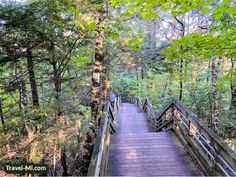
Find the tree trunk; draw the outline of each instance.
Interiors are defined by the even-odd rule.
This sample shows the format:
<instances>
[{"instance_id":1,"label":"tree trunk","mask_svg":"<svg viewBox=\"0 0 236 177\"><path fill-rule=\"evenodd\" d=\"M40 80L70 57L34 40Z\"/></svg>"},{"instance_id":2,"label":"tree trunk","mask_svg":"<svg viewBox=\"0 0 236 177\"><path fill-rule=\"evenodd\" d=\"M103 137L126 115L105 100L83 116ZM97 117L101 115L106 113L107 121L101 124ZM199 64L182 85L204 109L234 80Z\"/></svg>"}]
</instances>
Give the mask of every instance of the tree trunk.
<instances>
[{"instance_id":1,"label":"tree trunk","mask_svg":"<svg viewBox=\"0 0 236 177\"><path fill-rule=\"evenodd\" d=\"M57 115L60 116L62 115L61 102L60 98L61 96L61 76L58 69L57 64L58 63L54 60L52 63L53 69L53 74L54 78L53 79L54 83L55 95L55 102L57 109L56 107L57 111Z\"/></svg>"},{"instance_id":2,"label":"tree trunk","mask_svg":"<svg viewBox=\"0 0 236 177\"><path fill-rule=\"evenodd\" d=\"M33 59L32 52L28 47L27 50L27 65L29 77L31 89L32 95L32 99L33 107L38 108L39 108L39 100L37 86L36 80L35 78L34 63Z\"/></svg>"},{"instance_id":3,"label":"tree trunk","mask_svg":"<svg viewBox=\"0 0 236 177\"><path fill-rule=\"evenodd\" d=\"M141 79L144 80L144 71L145 70L141 69Z\"/></svg>"},{"instance_id":4,"label":"tree trunk","mask_svg":"<svg viewBox=\"0 0 236 177\"><path fill-rule=\"evenodd\" d=\"M61 160L62 170L63 168L62 176L68 176L67 163L66 150L64 146L61 150Z\"/></svg>"},{"instance_id":5,"label":"tree trunk","mask_svg":"<svg viewBox=\"0 0 236 177\"><path fill-rule=\"evenodd\" d=\"M216 58L213 58L212 61L211 69L212 83L212 97L213 105L212 110L213 108L212 113L212 118L213 130L217 133L219 133L220 120L219 115L219 100L217 90L217 73Z\"/></svg>"},{"instance_id":6,"label":"tree trunk","mask_svg":"<svg viewBox=\"0 0 236 177\"><path fill-rule=\"evenodd\" d=\"M5 124L4 116L3 111L2 100L0 97L0 116L3 129L4 135L6 133Z\"/></svg>"},{"instance_id":7,"label":"tree trunk","mask_svg":"<svg viewBox=\"0 0 236 177\"><path fill-rule=\"evenodd\" d=\"M110 91L111 87L111 83L109 73L106 68L104 71L104 76L103 87L102 91L103 91L102 97L103 101L103 104L106 102L109 96Z\"/></svg>"},{"instance_id":8,"label":"tree trunk","mask_svg":"<svg viewBox=\"0 0 236 177\"><path fill-rule=\"evenodd\" d=\"M208 126L212 127L212 112L213 108L212 101L212 97L211 93L209 93L207 94L208 98L208 106L209 104L208 108L209 112L208 113L207 120ZM211 71L211 60L209 60L208 65L208 69L207 67L208 71ZM208 85L210 81L210 74L209 76L207 72L207 74L206 81Z\"/></svg>"},{"instance_id":9,"label":"tree trunk","mask_svg":"<svg viewBox=\"0 0 236 177\"><path fill-rule=\"evenodd\" d=\"M182 100L183 92L183 59L181 59L180 62L180 74L179 87L180 91L179 89L179 100Z\"/></svg>"},{"instance_id":10,"label":"tree trunk","mask_svg":"<svg viewBox=\"0 0 236 177\"><path fill-rule=\"evenodd\" d=\"M232 81L231 79L231 104L230 109L235 111L233 112L235 113L234 116L236 116L236 85L234 81L233 80L233 79L235 76L236 75L232 72L231 77ZM236 59L231 59L231 63L232 71L236 68L235 67Z\"/></svg>"},{"instance_id":11,"label":"tree trunk","mask_svg":"<svg viewBox=\"0 0 236 177\"><path fill-rule=\"evenodd\" d=\"M231 59L231 70L232 68L231 75L231 87L230 85L231 91L231 102L229 112L229 119L231 120L235 120L236 118L236 84L234 80L233 82L233 78L235 78L235 74L233 73L235 69L236 59ZM226 132L228 133L228 137L231 138L235 138L236 136L236 131L235 129L232 131Z\"/></svg>"},{"instance_id":12,"label":"tree trunk","mask_svg":"<svg viewBox=\"0 0 236 177\"><path fill-rule=\"evenodd\" d=\"M56 60L55 49L55 45L53 37L51 40L51 44L50 48L51 52L51 60L50 62L53 68L53 78L54 86L55 96L55 100L56 112L58 117L62 115L61 101L60 99L61 97L61 75L59 69L58 64Z\"/></svg>"},{"instance_id":13,"label":"tree trunk","mask_svg":"<svg viewBox=\"0 0 236 177\"><path fill-rule=\"evenodd\" d=\"M97 120L97 115L98 115L101 103L101 96L100 92L101 80L101 75L103 64L104 55L103 54L103 40L104 38L103 33L100 27L98 25L98 34L96 38L95 51L95 62L92 74L92 88L91 95L92 93L91 104L91 120L92 124L96 127L98 125Z\"/></svg>"},{"instance_id":14,"label":"tree trunk","mask_svg":"<svg viewBox=\"0 0 236 177\"><path fill-rule=\"evenodd\" d=\"M192 80L192 84L191 93L190 93L193 98L194 103L196 106L197 112L199 116L203 117L201 111L201 109L197 101L196 92L197 83L198 73L198 62L197 58L194 58L193 61L193 67Z\"/></svg>"},{"instance_id":15,"label":"tree trunk","mask_svg":"<svg viewBox=\"0 0 236 177\"><path fill-rule=\"evenodd\" d=\"M22 67L17 63L16 62L15 77L16 81L19 85L18 92L19 90L19 108L21 112L26 113L27 109L26 111L27 101L27 97L26 82L24 78L23 77Z\"/></svg>"},{"instance_id":16,"label":"tree trunk","mask_svg":"<svg viewBox=\"0 0 236 177\"><path fill-rule=\"evenodd\" d=\"M179 92L179 100L182 100L183 94L183 71L184 73L183 68L184 62L182 57L180 60L180 76L179 85L180 89ZM180 35L180 38L183 38L185 35L185 25L183 20L185 19L181 18L183 19L179 19L176 17L173 18L179 23L181 27L181 31L182 31ZM180 49L183 50L183 48L181 45Z\"/></svg>"},{"instance_id":17,"label":"tree trunk","mask_svg":"<svg viewBox=\"0 0 236 177\"><path fill-rule=\"evenodd\" d=\"M193 91L197 90L196 89L197 80L198 74L198 63L197 58L194 58L193 61L193 70L192 79L192 83Z\"/></svg>"},{"instance_id":18,"label":"tree trunk","mask_svg":"<svg viewBox=\"0 0 236 177\"><path fill-rule=\"evenodd\" d=\"M26 82L23 77L20 77L19 80L20 88L19 86L20 98L20 109L25 113L26 113L27 99L27 93L26 86Z\"/></svg>"},{"instance_id":19,"label":"tree trunk","mask_svg":"<svg viewBox=\"0 0 236 177\"><path fill-rule=\"evenodd\" d=\"M101 89L101 75L103 67L103 62L104 58L103 51L103 41L104 37L103 30L98 24L97 29L98 33L96 37L95 52L95 60L94 67L92 73L92 78L91 99L91 122L90 127L88 132L86 132L86 138L84 148L85 154L84 152L83 158L80 163L80 169L79 169L81 174L86 175L88 170L94 145L95 133L96 130L98 125L98 114L101 106L102 96L104 96L100 93ZM100 23L100 19L98 23L99 24Z\"/></svg>"}]
</instances>

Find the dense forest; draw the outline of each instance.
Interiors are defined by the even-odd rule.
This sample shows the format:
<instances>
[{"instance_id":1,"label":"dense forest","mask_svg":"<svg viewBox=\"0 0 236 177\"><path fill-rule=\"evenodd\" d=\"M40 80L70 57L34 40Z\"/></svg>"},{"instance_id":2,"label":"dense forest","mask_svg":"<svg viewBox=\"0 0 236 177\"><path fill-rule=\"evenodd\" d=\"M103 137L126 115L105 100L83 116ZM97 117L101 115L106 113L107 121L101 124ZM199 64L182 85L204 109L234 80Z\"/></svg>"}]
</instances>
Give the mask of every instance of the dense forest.
<instances>
[{"instance_id":1,"label":"dense forest","mask_svg":"<svg viewBox=\"0 0 236 177\"><path fill-rule=\"evenodd\" d=\"M49 166L48 175L57 176L66 175L86 175L93 145L94 134L102 108L109 96L111 90L120 95L144 98L148 96L157 110L161 109L172 96L179 99L203 121L226 141L230 148L236 151L236 13L236 2L232 0L172 0L168 1L160 0L153 1L149 0L0 0L0 120L0 164L7 162L16 163L23 162L44 163Z\"/></svg>"}]
</instances>

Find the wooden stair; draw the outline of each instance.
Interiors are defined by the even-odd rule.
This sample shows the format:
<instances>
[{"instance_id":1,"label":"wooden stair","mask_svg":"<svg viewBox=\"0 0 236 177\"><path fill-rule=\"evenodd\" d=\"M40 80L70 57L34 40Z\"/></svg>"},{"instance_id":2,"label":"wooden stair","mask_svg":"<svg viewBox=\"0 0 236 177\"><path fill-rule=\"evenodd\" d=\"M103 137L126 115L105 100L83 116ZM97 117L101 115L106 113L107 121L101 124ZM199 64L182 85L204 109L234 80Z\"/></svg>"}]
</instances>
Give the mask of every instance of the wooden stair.
<instances>
[{"instance_id":1,"label":"wooden stair","mask_svg":"<svg viewBox=\"0 0 236 177\"><path fill-rule=\"evenodd\" d=\"M122 106L121 111L118 117L117 128L117 132L112 136L109 154L108 166L106 175L109 176L201 176L203 175L193 162L176 136L174 132L152 132L147 118L144 113L140 113L137 109L133 104L123 103Z\"/></svg>"}]
</instances>

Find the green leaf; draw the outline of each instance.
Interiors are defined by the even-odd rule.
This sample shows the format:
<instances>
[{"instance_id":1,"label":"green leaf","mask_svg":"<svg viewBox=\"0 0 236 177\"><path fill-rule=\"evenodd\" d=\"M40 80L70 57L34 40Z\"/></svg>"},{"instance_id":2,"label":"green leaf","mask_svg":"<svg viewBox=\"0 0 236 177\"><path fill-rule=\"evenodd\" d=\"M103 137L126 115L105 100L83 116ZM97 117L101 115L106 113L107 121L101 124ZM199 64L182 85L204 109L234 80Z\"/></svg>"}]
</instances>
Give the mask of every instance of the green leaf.
<instances>
[{"instance_id":1,"label":"green leaf","mask_svg":"<svg viewBox=\"0 0 236 177\"><path fill-rule=\"evenodd\" d=\"M96 27L96 22L93 22L89 23L86 27L87 29L91 31L96 30L97 26Z\"/></svg>"},{"instance_id":2,"label":"green leaf","mask_svg":"<svg viewBox=\"0 0 236 177\"><path fill-rule=\"evenodd\" d=\"M80 29L85 30L84 24L83 26L79 21L75 21L75 25L80 28Z\"/></svg>"},{"instance_id":3,"label":"green leaf","mask_svg":"<svg viewBox=\"0 0 236 177\"><path fill-rule=\"evenodd\" d=\"M119 34L115 32L111 32L110 35L112 39L118 39L119 38Z\"/></svg>"},{"instance_id":4,"label":"green leaf","mask_svg":"<svg viewBox=\"0 0 236 177\"><path fill-rule=\"evenodd\" d=\"M202 14L204 14L204 15L209 13L210 11L210 9L206 7L202 9Z\"/></svg>"},{"instance_id":5,"label":"green leaf","mask_svg":"<svg viewBox=\"0 0 236 177\"><path fill-rule=\"evenodd\" d=\"M27 4L32 4L36 1L34 0L27 0L27 2L26 0Z\"/></svg>"},{"instance_id":6,"label":"green leaf","mask_svg":"<svg viewBox=\"0 0 236 177\"><path fill-rule=\"evenodd\" d=\"M221 19L222 15L222 12L219 12L213 15L213 16L215 20L217 20Z\"/></svg>"}]
</instances>

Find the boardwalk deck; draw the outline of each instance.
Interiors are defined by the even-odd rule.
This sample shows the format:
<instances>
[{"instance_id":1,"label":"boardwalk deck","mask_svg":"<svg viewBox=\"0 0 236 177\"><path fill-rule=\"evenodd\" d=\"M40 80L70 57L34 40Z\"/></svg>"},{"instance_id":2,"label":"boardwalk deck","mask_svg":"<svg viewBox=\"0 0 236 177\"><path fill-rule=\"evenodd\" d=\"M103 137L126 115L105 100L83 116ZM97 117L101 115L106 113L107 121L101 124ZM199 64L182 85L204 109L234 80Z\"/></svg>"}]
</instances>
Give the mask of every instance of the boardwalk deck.
<instances>
[{"instance_id":1,"label":"boardwalk deck","mask_svg":"<svg viewBox=\"0 0 236 177\"><path fill-rule=\"evenodd\" d=\"M121 110L118 117L118 125L117 129L116 134L112 135L108 164L107 176L201 176L202 174L193 162L184 149L182 145L179 141L174 132L152 132L145 114L138 111L136 107L132 104L127 103L123 103Z\"/></svg>"}]
</instances>

